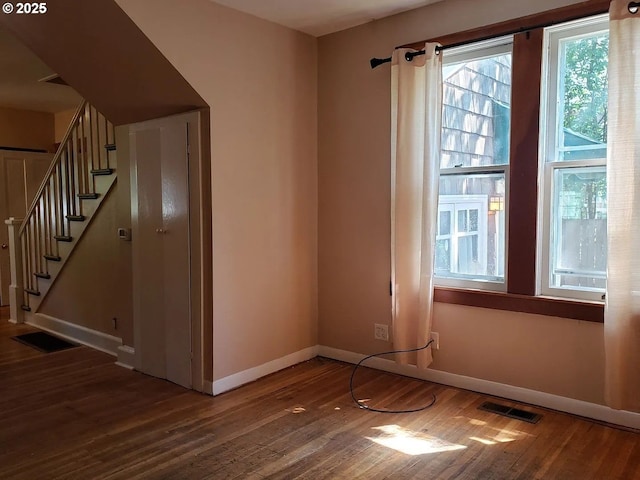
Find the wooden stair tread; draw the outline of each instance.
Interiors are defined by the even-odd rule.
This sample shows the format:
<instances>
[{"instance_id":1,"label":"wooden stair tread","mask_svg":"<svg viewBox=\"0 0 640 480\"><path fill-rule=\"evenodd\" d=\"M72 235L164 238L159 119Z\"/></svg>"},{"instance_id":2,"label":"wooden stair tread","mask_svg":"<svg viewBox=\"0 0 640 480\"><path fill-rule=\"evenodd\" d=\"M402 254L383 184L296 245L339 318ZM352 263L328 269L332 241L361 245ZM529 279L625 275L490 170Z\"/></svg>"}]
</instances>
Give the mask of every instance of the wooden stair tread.
<instances>
[{"instance_id":1,"label":"wooden stair tread","mask_svg":"<svg viewBox=\"0 0 640 480\"><path fill-rule=\"evenodd\" d=\"M97 193L81 193L77 194L77 196L78 198L83 200L88 199L95 199L99 198L100 195Z\"/></svg>"},{"instance_id":2,"label":"wooden stair tread","mask_svg":"<svg viewBox=\"0 0 640 480\"><path fill-rule=\"evenodd\" d=\"M110 168L104 168L102 169L95 169L91 170L91 174L95 176L105 176L113 174L114 170Z\"/></svg>"},{"instance_id":3,"label":"wooden stair tread","mask_svg":"<svg viewBox=\"0 0 640 480\"><path fill-rule=\"evenodd\" d=\"M22 248L27 249L25 262L22 266L24 282L21 286L25 295L23 309L27 311L37 310L39 304L47 294L48 287L60 272L80 238L86 231L92 218L98 211L102 202L115 184L117 172L115 134L114 126L94 107L85 101L78 108L61 142L56 145L57 149L48 172L41 184L38 193L26 215L24 223L28 227L18 233ZM51 264L42 265L42 259L59 263L55 269ZM83 200L95 200L88 204L82 204ZM52 243L51 239L68 244ZM45 279L50 283L39 283ZM105 150L100 150L101 144Z\"/></svg>"}]
</instances>

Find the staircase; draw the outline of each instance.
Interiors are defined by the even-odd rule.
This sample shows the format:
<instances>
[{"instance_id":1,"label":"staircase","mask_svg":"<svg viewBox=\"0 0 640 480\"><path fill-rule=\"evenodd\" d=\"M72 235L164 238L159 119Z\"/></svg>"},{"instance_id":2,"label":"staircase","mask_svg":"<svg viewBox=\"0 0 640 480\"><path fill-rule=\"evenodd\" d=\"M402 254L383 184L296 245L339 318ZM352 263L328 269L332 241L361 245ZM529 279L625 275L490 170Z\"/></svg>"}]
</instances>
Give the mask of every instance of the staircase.
<instances>
[{"instance_id":1,"label":"staircase","mask_svg":"<svg viewBox=\"0 0 640 480\"><path fill-rule=\"evenodd\" d=\"M11 289L12 319L19 322L24 317L18 310L35 313L97 211L102 201L115 183L116 152L114 126L91 105L85 101L78 109L25 218L17 231L12 229L12 223L8 221L10 237L12 264L12 284Z\"/></svg>"}]
</instances>

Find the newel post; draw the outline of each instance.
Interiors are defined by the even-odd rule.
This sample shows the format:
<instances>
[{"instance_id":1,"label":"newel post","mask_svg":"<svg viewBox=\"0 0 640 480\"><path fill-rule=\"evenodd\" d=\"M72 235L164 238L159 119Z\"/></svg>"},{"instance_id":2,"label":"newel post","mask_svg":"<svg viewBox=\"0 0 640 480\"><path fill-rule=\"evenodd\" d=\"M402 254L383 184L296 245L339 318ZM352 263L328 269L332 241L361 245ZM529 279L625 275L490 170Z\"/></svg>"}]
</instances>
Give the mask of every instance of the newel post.
<instances>
[{"instance_id":1,"label":"newel post","mask_svg":"<svg viewBox=\"0 0 640 480\"><path fill-rule=\"evenodd\" d=\"M11 283L9 287L10 311L10 317L9 321L13 323L24 323L24 312L21 307L23 300L23 279L22 250L19 239L19 230L23 220L12 217L4 221L8 228L10 256L10 261Z\"/></svg>"}]
</instances>

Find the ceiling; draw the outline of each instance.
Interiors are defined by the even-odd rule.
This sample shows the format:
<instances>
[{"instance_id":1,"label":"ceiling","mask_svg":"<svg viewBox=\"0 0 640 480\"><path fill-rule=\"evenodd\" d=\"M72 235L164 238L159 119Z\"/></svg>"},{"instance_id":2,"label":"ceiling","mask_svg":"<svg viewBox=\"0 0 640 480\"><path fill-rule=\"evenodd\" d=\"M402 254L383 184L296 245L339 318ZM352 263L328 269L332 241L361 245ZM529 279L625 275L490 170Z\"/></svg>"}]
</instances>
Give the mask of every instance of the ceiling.
<instances>
[{"instance_id":1,"label":"ceiling","mask_svg":"<svg viewBox=\"0 0 640 480\"><path fill-rule=\"evenodd\" d=\"M41 82L37 80L53 75L54 72L4 28L0 27L0 107L47 112L54 113L75 108L83 99L69 86Z\"/></svg>"},{"instance_id":2,"label":"ceiling","mask_svg":"<svg viewBox=\"0 0 640 480\"><path fill-rule=\"evenodd\" d=\"M212 0L218 3L317 37L349 28L374 20L443 0Z\"/></svg>"}]
</instances>

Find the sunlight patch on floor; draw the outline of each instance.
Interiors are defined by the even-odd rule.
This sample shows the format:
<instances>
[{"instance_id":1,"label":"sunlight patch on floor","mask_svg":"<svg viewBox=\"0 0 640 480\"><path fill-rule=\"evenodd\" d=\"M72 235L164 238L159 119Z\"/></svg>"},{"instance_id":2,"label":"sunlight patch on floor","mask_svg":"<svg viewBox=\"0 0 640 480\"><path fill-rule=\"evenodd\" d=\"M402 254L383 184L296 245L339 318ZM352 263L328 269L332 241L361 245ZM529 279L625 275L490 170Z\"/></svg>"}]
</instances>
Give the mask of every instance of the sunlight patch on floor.
<instances>
[{"instance_id":1,"label":"sunlight patch on floor","mask_svg":"<svg viewBox=\"0 0 640 480\"><path fill-rule=\"evenodd\" d=\"M484 438L477 437L475 436L469 437L469 439L487 445L494 445L498 443L506 443L515 441L517 439L511 437L503 436L497 435L499 436Z\"/></svg>"},{"instance_id":2,"label":"sunlight patch on floor","mask_svg":"<svg viewBox=\"0 0 640 480\"><path fill-rule=\"evenodd\" d=\"M475 419L470 419L469 422L470 424L478 426L482 426L487 424L487 422Z\"/></svg>"},{"instance_id":3,"label":"sunlight patch on floor","mask_svg":"<svg viewBox=\"0 0 640 480\"><path fill-rule=\"evenodd\" d=\"M297 406L286 410L289 412L295 414L297 414L305 412L306 410L305 408L301 406Z\"/></svg>"},{"instance_id":4,"label":"sunlight patch on floor","mask_svg":"<svg viewBox=\"0 0 640 480\"><path fill-rule=\"evenodd\" d=\"M451 443L441 439L418 432L412 431L396 425L387 425L373 428L378 436L366 437L369 440L381 445L395 450L408 455L418 455L429 454L459 450L467 448L466 446Z\"/></svg>"},{"instance_id":5,"label":"sunlight patch on floor","mask_svg":"<svg viewBox=\"0 0 640 480\"><path fill-rule=\"evenodd\" d=\"M484 427L495 432L493 435L484 435L483 440L478 436L470 437L472 440L487 444L505 443L514 441L522 437L528 437L532 435L526 432L505 428L500 428L494 427L488 422L478 419L461 416L458 416L453 419L468 421L471 425Z\"/></svg>"},{"instance_id":6,"label":"sunlight patch on floor","mask_svg":"<svg viewBox=\"0 0 640 480\"><path fill-rule=\"evenodd\" d=\"M498 442L492 440L480 438L478 437L469 437L469 439L483 444L486 445L494 445Z\"/></svg>"}]
</instances>

